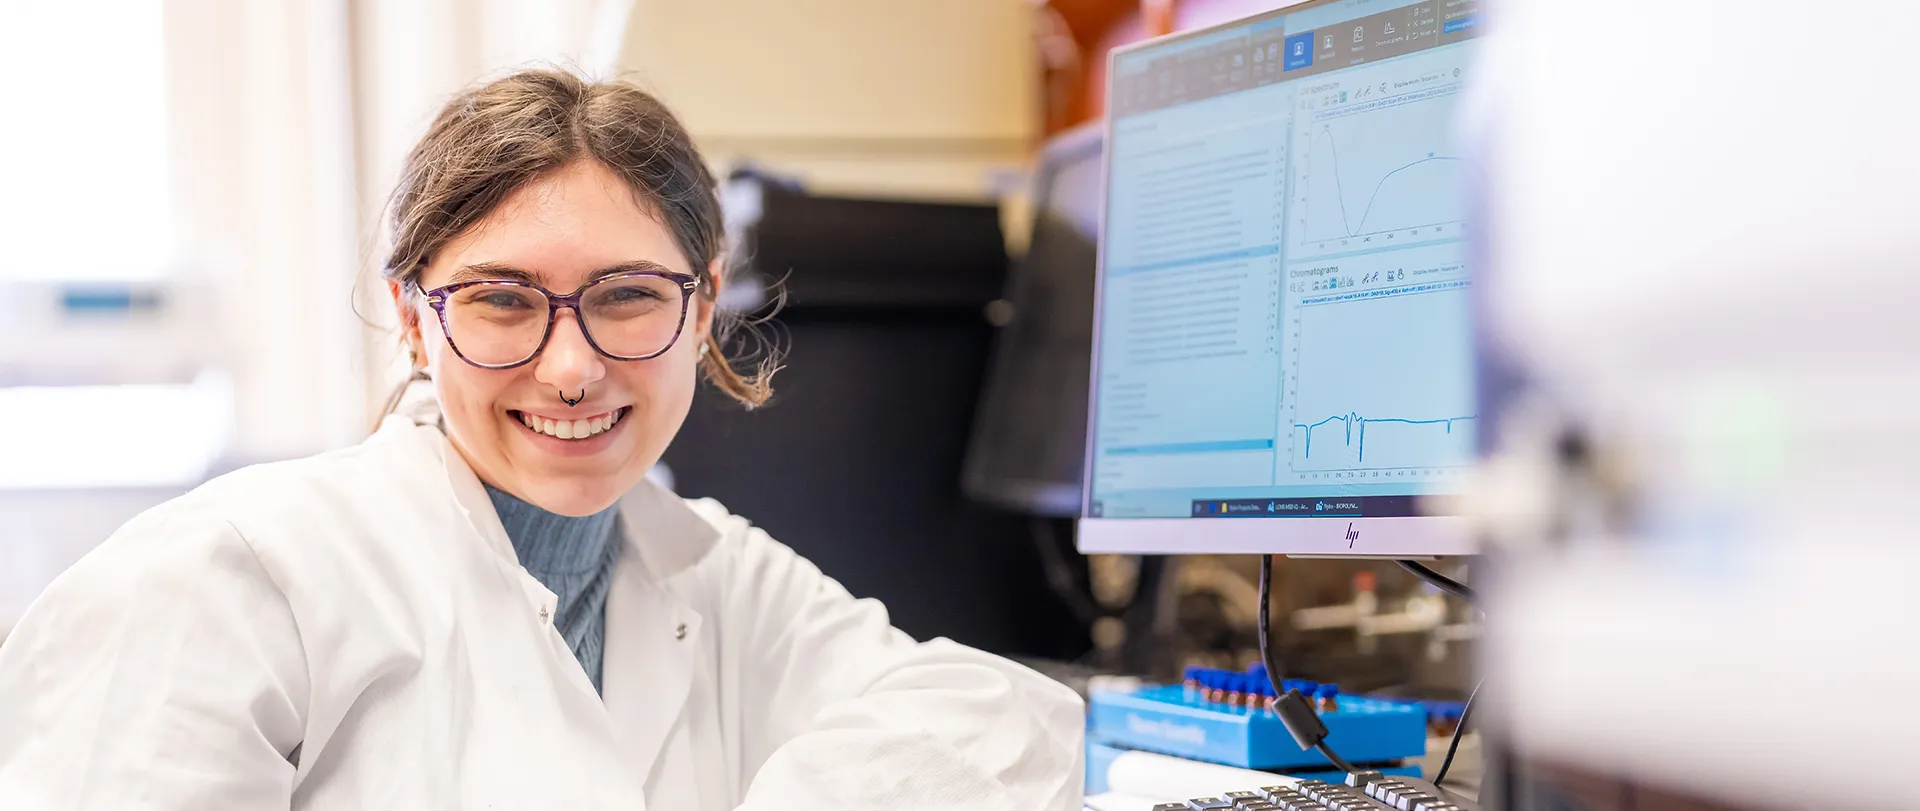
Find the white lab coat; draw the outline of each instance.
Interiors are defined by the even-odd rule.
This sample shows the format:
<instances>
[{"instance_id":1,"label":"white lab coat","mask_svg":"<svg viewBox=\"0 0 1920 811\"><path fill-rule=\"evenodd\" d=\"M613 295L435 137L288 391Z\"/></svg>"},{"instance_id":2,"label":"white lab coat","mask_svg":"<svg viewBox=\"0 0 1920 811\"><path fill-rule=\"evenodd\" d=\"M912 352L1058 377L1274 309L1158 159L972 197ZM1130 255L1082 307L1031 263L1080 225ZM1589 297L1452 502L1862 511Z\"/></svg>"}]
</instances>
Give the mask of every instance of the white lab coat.
<instances>
[{"instance_id":1,"label":"white lab coat","mask_svg":"<svg viewBox=\"0 0 1920 811\"><path fill-rule=\"evenodd\" d=\"M521 568L481 485L432 420L394 416L362 445L308 459L253 467L225 476L136 518L51 585L0 648L0 809L732 809L1080 809L1084 710L1073 692L1020 666L942 639L919 644L891 626L882 605L854 598L802 558L712 501L686 501L645 482L619 503L625 543L607 600L603 701L550 621L556 597Z\"/></svg>"}]
</instances>

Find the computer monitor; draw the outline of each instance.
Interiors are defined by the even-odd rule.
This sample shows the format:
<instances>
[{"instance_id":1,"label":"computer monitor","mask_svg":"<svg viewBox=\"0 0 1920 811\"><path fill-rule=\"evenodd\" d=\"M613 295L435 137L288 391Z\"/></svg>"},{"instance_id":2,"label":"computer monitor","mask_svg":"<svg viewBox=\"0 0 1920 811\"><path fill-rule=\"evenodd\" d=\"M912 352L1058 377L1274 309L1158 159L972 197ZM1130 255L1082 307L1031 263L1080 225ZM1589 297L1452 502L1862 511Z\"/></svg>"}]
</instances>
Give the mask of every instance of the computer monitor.
<instances>
[{"instance_id":1,"label":"computer monitor","mask_svg":"<svg viewBox=\"0 0 1920 811\"><path fill-rule=\"evenodd\" d=\"M1086 434L1086 389L1091 355L1095 264L1101 189L1101 127L1090 125L1053 137L1042 150L1034 180L1032 229L1025 256L1013 265L1005 294L1009 312L996 337L993 358L970 440L963 472L963 486L969 497L1031 515L1071 518L1080 513Z\"/></svg>"},{"instance_id":2,"label":"computer monitor","mask_svg":"<svg viewBox=\"0 0 1920 811\"><path fill-rule=\"evenodd\" d=\"M1081 548L1089 552L1424 556L1470 553L1474 546L1450 496L1463 491L1475 453L1476 410L1470 325L1465 168L1452 124L1472 69L1479 0L1337 0L1306 3L1117 50L1109 64L1106 162Z\"/></svg>"}]
</instances>

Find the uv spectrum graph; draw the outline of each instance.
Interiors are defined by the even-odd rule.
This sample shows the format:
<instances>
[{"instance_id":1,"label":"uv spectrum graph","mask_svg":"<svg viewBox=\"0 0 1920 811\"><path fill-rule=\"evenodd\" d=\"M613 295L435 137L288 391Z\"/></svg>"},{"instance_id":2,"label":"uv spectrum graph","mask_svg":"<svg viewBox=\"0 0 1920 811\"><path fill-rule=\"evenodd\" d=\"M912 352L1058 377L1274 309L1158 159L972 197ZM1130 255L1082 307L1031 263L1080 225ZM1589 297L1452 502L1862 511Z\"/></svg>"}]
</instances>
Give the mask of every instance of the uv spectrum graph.
<instances>
[{"instance_id":1,"label":"uv spectrum graph","mask_svg":"<svg viewBox=\"0 0 1920 811\"><path fill-rule=\"evenodd\" d=\"M1361 470L1452 468L1470 463L1476 444L1472 356L1467 287L1461 284L1422 292L1386 292L1378 297L1308 299L1295 310L1296 337L1288 354L1292 391L1289 466L1296 475ZM1434 246L1425 252L1444 251L1453 246ZM1408 285L1406 290L1426 290L1426 285Z\"/></svg>"},{"instance_id":2,"label":"uv spectrum graph","mask_svg":"<svg viewBox=\"0 0 1920 811\"><path fill-rule=\"evenodd\" d=\"M1312 141L1310 156L1325 155L1323 171L1310 173L1309 179L1331 180L1328 194L1318 200L1322 205L1316 210L1311 185L1307 190L1308 210L1304 240L1312 242L1324 242L1345 237L1359 237L1413 227L1458 221L1457 204L1441 195L1434 195L1421 184L1458 186L1457 182L1436 184L1432 179L1417 176L1445 171L1442 181L1452 180L1455 167L1439 165L1459 161L1458 157L1429 154L1388 170L1363 197L1354 196L1350 199L1364 201L1355 212L1349 206L1350 193L1341 178L1338 145L1330 126L1323 126ZM1383 191L1389 193L1386 216L1376 218L1375 213ZM1396 176L1413 172L1395 183Z\"/></svg>"},{"instance_id":3,"label":"uv spectrum graph","mask_svg":"<svg viewBox=\"0 0 1920 811\"><path fill-rule=\"evenodd\" d=\"M1295 174L1291 216L1293 252L1299 255L1353 247L1357 243L1383 245L1454 234L1465 217L1464 165L1448 141L1456 94L1428 92L1389 102L1303 115L1295 133Z\"/></svg>"}]
</instances>

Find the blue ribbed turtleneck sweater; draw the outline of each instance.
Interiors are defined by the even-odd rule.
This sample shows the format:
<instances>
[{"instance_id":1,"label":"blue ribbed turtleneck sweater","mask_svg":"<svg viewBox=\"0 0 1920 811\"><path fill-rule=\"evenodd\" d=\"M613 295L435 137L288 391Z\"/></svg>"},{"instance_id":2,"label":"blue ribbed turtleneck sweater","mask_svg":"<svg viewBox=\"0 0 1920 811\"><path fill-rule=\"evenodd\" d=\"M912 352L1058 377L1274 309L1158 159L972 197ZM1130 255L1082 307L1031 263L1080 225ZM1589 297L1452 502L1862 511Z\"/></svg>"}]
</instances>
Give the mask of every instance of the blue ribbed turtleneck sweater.
<instances>
[{"instance_id":1,"label":"blue ribbed turtleneck sweater","mask_svg":"<svg viewBox=\"0 0 1920 811\"><path fill-rule=\"evenodd\" d=\"M563 516L543 509L488 485L487 491L521 565L558 598L554 623L585 671L597 692L601 690L605 605L614 564L622 545L618 540L616 505L586 517Z\"/></svg>"}]
</instances>

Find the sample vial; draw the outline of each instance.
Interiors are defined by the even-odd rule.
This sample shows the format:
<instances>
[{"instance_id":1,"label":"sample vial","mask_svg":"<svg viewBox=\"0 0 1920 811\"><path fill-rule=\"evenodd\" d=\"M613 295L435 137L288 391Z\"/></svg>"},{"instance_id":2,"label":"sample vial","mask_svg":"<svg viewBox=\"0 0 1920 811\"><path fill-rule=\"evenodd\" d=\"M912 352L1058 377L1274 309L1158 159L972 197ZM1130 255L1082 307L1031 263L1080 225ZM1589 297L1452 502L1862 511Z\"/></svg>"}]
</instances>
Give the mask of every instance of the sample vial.
<instances>
[{"instance_id":1,"label":"sample vial","mask_svg":"<svg viewBox=\"0 0 1920 811\"><path fill-rule=\"evenodd\" d=\"M1338 700L1339 690L1337 684L1324 684L1319 686L1315 693L1317 700L1317 708L1322 714L1338 711Z\"/></svg>"},{"instance_id":2,"label":"sample vial","mask_svg":"<svg viewBox=\"0 0 1920 811\"><path fill-rule=\"evenodd\" d=\"M1187 695L1191 697L1202 689L1201 680L1203 668L1196 666L1190 666L1185 668L1183 672L1182 683Z\"/></svg>"}]
</instances>

